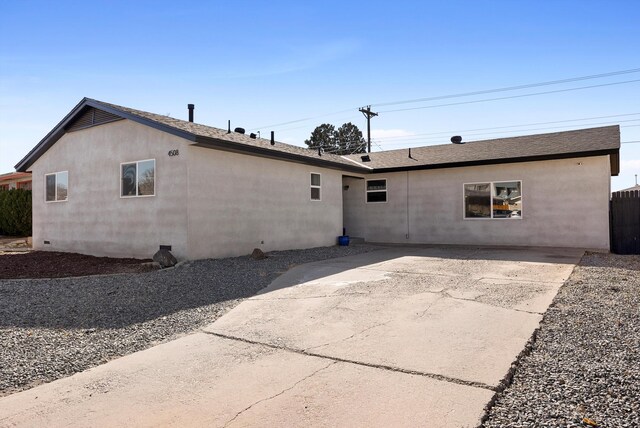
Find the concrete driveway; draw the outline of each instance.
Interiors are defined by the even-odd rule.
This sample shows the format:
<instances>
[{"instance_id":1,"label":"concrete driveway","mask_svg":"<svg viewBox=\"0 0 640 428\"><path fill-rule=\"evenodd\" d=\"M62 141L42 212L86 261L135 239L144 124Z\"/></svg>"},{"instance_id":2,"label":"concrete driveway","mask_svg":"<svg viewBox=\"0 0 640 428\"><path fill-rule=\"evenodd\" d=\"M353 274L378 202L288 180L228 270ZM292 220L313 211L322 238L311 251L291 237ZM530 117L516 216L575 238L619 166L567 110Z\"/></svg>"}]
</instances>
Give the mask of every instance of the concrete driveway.
<instances>
[{"instance_id":1,"label":"concrete driveway","mask_svg":"<svg viewBox=\"0 0 640 428\"><path fill-rule=\"evenodd\" d=\"M380 251L299 266L287 272L256 296L245 301L203 331L105 364L74 376L0 399L0 426L6 426L319 426L412 426L453 427L476 426L483 414L483 409L540 322L543 313L582 255L582 250L528 248L390 247Z\"/></svg>"}]
</instances>

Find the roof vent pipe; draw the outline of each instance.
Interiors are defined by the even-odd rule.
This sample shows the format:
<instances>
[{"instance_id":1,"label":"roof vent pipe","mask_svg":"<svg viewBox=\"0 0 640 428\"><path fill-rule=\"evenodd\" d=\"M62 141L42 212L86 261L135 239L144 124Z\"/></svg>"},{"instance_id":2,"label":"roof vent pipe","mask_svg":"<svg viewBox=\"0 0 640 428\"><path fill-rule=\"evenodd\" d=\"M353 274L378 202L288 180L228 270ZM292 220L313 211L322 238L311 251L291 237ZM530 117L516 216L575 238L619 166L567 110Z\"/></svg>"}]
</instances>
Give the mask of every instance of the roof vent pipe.
<instances>
[{"instance_id":1,"label":"roof vent pipe","mask_svg":"<svg viewBox=\"0 0 640 428\"><path fill-rule=\"evenodd\" d=\"M194 104L188 104L189 118L188 117L189 122L193 122L194 120L194 108L195 108Z\"/></svg>"},{"instance_id":2,"label":"roof vent pipe","mask_svg":"<svg viewBox=\"0 0 640 428\"><path fill-rule=\"evenodd\" d=\"M274 131L271 131L271 144L272 146L275 145Z\"/></svg>"},{"instance_id":3,"label":"roof vent pipe","mask_svg":"<svg viewBox=\"0 0 640 428\"><path fill-rule=\"evenodd\" d=\"M321 149L322 151L321 147L322 146L318 146L318 156L322 156Z\"/></svg>"},{"instance_id":4,"label":"roof vent pipe","mask_svg":"<svg viewBox=\"0 0 640 428\"><path fill-rule=\"evenodd\" d=\"M230 119L229 121L228 119L228 129L227 133L231 133Z\"/></svg>"},{"instance_id":5,"label":"roof vent pipe","mask_svg":"<svg viewBox=\"0 0 640 428\"><path fill-rule=\"evenodd\" d=\"M412 159L411 150L411 148L409 148L408 151L408 157Z\"/></svg>"}]
</instances>

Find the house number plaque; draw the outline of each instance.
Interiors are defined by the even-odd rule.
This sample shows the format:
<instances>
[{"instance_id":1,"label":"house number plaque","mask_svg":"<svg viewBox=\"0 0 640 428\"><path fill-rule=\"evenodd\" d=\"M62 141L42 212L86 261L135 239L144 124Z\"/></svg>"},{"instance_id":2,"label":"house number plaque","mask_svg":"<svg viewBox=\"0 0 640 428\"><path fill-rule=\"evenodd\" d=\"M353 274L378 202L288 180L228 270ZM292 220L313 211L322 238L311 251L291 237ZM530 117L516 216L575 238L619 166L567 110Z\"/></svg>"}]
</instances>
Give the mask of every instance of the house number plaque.
<instances>
[{"instance_id":1,"label":"house number plaque","mask_svg":"<svg viewBox=\"0 0 640 428\"><path fill-rule=\"evenodd\" d=\"M176 150L170 150L168 153L168 155L171 157L180 155L179 154L179 150L175 149Z\"/></svg>"}]
</instances>

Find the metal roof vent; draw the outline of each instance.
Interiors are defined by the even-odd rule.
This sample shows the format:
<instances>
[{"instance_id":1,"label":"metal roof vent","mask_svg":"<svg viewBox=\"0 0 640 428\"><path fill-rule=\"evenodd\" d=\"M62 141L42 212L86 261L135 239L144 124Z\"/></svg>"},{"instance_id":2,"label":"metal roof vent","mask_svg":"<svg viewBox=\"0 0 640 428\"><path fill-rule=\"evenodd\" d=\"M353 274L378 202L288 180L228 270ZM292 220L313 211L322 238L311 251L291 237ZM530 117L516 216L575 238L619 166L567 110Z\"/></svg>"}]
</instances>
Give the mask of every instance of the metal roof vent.
<instances>
[{"instance_id":1,"label":"metal roof vent","mask_svg":"<svg viewBox=\"0 0 640 428\"><path fill-rule=\"evenodd\" d=\"M252 133L248 136L252 139L256 139L257 138L257 134L253 133Z\"/></svg>"},{"instance_id":2,"label":"metal roof vent","mask_svg":"<svg viewBox=\"0 0 640 428\"><path fill-rule=\"evenodd\" d=\"M245 129L240 127L236 127L234 130L234 132L242 134L245 134Z\"/></svg>"},{"instance_id":3,"label":"metal roof vent","mask_svg":"<svg viewBox=\"0 0 640 428\"><path fill-rule=\"evenodd\" d=\"M462 142L462 137L460 136L454 136L452 137L451 138L451 142L454 144L464 144L464 142Z\"/></svg>"},{"instance_id":4,"label":"metal roof vent","mask_svg":"<svg viewBox=\"0 0 640 428\"><path fill-rule=\"evenodd\" d=\"M370 162L371 160L369 155L365 155L361 156L362 163L363 162Z\"/></svg>"},{"instance_id":5,"label":"metal roof vent","mask_svg":"<svg viewBox=\"0 0 640 428\"><path fill-rule=\"evenodd\" d=\"M194 104L188 104L188 118L189 122L193 122L194 120L194 108L195 108Z\"/></svg>"}]
</instances>

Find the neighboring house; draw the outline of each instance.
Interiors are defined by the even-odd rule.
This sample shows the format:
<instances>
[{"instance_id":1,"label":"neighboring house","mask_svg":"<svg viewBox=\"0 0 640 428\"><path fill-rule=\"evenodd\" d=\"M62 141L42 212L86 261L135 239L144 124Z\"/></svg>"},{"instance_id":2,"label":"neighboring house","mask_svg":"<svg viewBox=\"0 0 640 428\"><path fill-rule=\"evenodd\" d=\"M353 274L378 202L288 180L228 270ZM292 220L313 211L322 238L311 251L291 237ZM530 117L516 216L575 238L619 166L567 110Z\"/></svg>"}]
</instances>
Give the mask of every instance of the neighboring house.
<instances>
[{"instance_id":1,"label":"neighboring house","mask_svg":"<svg viewBox=\"0 0 640 428\"><path fill-rule=\"evenodd\" d=\"M636 184L636 185L631 187L619 190L618 192L623 192L636 191L640 191L640 185Z\"/></svg>"},{"instance_id":2,"label":"neighboring house","mask_svg":"<svg viewBox=\"0 0 640 428\"><path fill-rule=\"evenodd\" d=\"M0 190L20 189L31 190L32 186L32 174L29 172L14 172L10 173L0 174Z\"/></svg>"},{"instance_id":3,"label":"neighboring house","mask_svg":"<svg viewBox=\"0 0 640 428\"><path fill-rule=\"evenodd\" d=\"M404 243L583 247L605 250L609 248L609 214L610 176L618 174L620 138L618 126L474 142L378 152L362 155L338 156L185 121L84 98L15 168L33 173L33 248L125 257L149 257L162 245L168 245L180 260L248 254L256 246L266 251L334 245L344 226L348 234L373 242Z\"/></svg>"}]
</instances>

